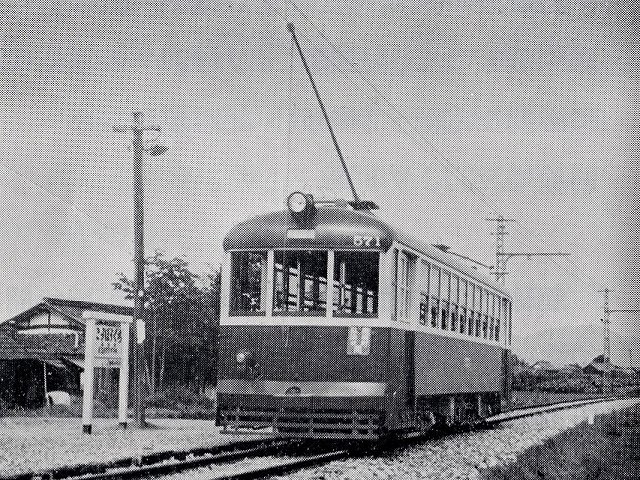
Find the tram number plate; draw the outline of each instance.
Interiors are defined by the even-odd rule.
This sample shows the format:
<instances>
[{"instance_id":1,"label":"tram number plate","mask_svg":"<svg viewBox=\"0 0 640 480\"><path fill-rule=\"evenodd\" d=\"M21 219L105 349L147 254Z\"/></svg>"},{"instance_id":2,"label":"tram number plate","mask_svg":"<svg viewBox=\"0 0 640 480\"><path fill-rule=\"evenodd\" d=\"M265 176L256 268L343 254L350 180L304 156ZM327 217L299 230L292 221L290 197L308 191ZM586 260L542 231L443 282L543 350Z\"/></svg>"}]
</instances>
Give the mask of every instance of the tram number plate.
<instances>
[{"instance_id":1,"label":"tram number plate","mask_svg":"<svg viewBox=\"0 0 640 480\"><path fill-rule=\"evenodd\" d=\"M380 236L353 235L353 242L354 246L359 247L380 247Z\"/></svg>"}]
</instances>

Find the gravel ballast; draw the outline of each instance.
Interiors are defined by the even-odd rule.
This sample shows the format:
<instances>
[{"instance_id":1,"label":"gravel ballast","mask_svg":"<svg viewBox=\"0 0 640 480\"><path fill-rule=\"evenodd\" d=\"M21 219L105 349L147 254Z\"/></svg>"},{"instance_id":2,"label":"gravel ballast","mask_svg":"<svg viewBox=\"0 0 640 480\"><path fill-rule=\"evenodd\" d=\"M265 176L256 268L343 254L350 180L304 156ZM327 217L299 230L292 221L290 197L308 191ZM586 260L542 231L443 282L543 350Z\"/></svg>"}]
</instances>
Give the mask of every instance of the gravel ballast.
<instances>
[{"instance_id":1,"label":"gravel ballast","mask_svg":"<svg viewBox=\"0 0 640 480\"><path fill-rule=\"evenodd\" d=\"M274 478L283 479L308 480L351 479L355 480L368 479L481 479L483 472L490 468L514 462L519 453L589 419L589 417L630 407L640 402L640 399L624 399L586 406L574 409L564 410L506 422L493 429L454 435L407 448L386 456L365 457L332 462L317 468L302 470L293 474Z\"/></svg>"},{"instance_id":2,"label":"gravel ballast","mask_svg":"<svg viewBox=\"0 0 640 480\"><path fill-rule=\"evenodd\" d=\"M155 452L188 450L193 448L214 446L247 439L250 437L221 435L214 421L198 420L150 419L151 428L139 430L131 427L125 430L119 428L115 419L94 419L92 435L83 434L80 418L5 417L0 419L0 477L13 475L24 472L46 470L64 466L106 462L123 458L144 456Z\"/></svg>"}]
</instances>

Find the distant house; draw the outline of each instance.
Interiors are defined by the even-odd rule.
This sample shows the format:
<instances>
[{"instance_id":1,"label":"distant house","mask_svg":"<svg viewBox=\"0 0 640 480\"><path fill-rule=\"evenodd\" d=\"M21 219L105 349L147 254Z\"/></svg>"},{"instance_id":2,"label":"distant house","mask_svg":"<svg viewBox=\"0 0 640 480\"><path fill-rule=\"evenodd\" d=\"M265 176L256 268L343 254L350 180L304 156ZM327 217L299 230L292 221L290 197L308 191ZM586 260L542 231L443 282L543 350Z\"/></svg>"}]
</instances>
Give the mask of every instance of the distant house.
<instances>
[{"instance_id":1,"label":"distant house","mask_svg":"<svg viewBox=\"0 0 640 480\"><path fill-rule=\"evenodd\" d=\"M538 361L532 365L532 372L542 375L552 375L558 373L559 369L551 363L547 361Z\"/></svg>"},{"instance_id":2,"label":"distant house","mask_svg":"<svg viewBox=\"0 0 640 480\"><path fill-rule=\"evenodd\" d=\"M80 374L84 368L84 331L85 325L82 315L85 310L131 316L133 310L129 307L90 302L66 300L53 298L44 298L41 302L19 314L0 323L0 403L3 402L9 407L37 408L45 403L48 392L60 390L73 394L79 394L82 387ZM97 369L98 387L110 390L115 377L114 372L106 369Z\"/></svg>"},{"instance_id":3,"label":"distant house","mask_svg":"<svg viewBox=\"0 0 640 480\"><path fill-rule=\"evenodd\" d=\"M599 375L608 374L614 371L616 367L609 362L598 362L594 361L586 365L583 369L583 373L587 375Z\"/></svg>"},{"instance_id":4,"label":"distant house","mask_svg":"<svg viewBox=\"0 0 640 480\"><path fill-rule=\"evenodd\" d=\"M583 371L581 366L577 364L568 364L559 369L559 374L564 377L573 377L581 375Z\"/></svg>"}]
</instances>

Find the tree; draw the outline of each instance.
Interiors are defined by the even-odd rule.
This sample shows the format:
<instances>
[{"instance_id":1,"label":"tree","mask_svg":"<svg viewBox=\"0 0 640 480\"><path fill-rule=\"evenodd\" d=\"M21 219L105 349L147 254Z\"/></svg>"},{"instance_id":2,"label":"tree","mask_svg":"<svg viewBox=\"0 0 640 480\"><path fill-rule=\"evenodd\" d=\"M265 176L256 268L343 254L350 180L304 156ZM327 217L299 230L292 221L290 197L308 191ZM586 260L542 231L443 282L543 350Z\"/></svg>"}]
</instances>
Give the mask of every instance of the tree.
<instances>
[{"instance_id":1,"label":"tree","mask_svg":"<svg viewBox=\"0 0 640 480\"><path fill-rule=\"evenodd\" d=\"M182 385L200 393L208 383L215 383L215 362L217 351L217 334L219 321L220 277L219 269L206 275L204 279L190 271L187 262L181 258L166 259L161 251L156 251L154 255L145 259L145 317L147 330L145 374L151 394L170 386ZM117 281L112 283L114 289L122 291L128 301L133 299L133 281L121 272Z\"/></svg>"}]
</instances>

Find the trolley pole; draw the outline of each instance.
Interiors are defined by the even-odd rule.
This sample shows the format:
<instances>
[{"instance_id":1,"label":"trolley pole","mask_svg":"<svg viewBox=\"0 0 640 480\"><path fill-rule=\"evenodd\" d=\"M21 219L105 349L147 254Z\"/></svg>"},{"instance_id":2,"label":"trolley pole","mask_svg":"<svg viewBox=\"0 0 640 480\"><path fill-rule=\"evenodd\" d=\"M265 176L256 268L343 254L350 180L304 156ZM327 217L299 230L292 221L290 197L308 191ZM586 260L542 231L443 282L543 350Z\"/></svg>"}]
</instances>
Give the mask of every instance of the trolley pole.
<instances>
[{"instance_id":1,"label":"trolley pole","mask_svg":"<svg viewBox=\"0 0 640 480\"><path fill-rule=\"evenodd\" d=\"M144 299L145 294L144 287L145 274L144 253L143 188L143 161L144 145L143 134L145 130L161 131L159 126L143 126L143 112L133 112L133 126L114 126L114 132L126 132L131 131L133 135L133 175L134 197L134 258L135 270L134 289L133 335L134 347L133 351L134 363L134 370L133 374L134 382L133 394L134 398L134 426L141 428L146 426L144 406L144 381L143 377L145 356L144 351L145 326Z\"/></svg>"}]
</instances>

